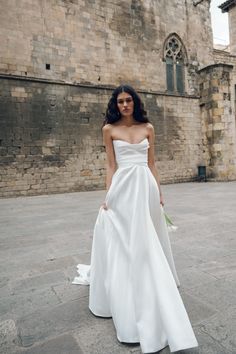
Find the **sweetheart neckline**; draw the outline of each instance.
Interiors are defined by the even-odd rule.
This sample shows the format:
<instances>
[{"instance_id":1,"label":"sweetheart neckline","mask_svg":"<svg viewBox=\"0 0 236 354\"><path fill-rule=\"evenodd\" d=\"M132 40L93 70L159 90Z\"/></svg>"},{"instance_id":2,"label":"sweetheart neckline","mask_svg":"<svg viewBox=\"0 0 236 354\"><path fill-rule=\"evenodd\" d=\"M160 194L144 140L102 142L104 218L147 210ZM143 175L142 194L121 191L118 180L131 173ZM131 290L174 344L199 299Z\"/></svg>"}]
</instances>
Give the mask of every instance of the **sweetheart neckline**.
<instances>
[{"instance_id":1,"label":"sweetheart neckline","mask_svg":"<svg viewBox=\"0 0 236 354\"><path fill-rule=\"evenodd\" d=\"M138 143L131 143L127 141L120 139L113 139L113 141L120 141L126 143L130 145L138 145L142 143L143 141L148 140L147 137L145 138Z\"/></svg>"}]
</instances>

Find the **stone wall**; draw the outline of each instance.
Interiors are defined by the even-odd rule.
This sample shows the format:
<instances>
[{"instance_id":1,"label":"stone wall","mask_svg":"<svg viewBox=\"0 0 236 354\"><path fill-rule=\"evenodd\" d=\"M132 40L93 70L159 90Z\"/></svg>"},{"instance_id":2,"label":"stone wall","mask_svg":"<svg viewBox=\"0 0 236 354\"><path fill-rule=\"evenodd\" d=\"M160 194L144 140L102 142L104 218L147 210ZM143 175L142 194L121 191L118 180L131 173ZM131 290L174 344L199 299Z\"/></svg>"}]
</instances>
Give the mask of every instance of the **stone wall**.
<instances>
[{"instance_id":1,"label":"stone wall","mask_svg":"<svg viewBox=\"0 0 236 354\"><path fill-rule=\"evenodd\" d=\"M0 140L1 162L1 184L3 195L32 194L100 188L104 186L103 180L104 170L104 149L101 144L100 128L102 121L102 116L105 94L101 95L100 91L95 89L90 90L67 85L53 84L15 80L1 80L1 118Z\"/></svg>"},{"instance_id":2,"label":"stone wall","mask_svg":"<svg viewBox=\"0 0 236 354\"><path fill-rule=\"evenodd\" d=\"M203 141L204 155L205 165L208 166L208 172L210 177L216 180L234 180L236 177L236 148L235 125L235 115L232 109L233 105L234 95L231 94L232 88L231 84L233 76L232 70L234 66L227 64L223 64L217 63L200 70L200 91L201 97L200 101L202 121Z\"/></svg>"},{"instance_id":3,"label":"stone wall","mask_svg":"<svg viewBox=\"0 0 236 354\"><path fill-rule=\"evenodd\" d=\"M224 51L214 50L214 59L215 63L223 63L227 65L228 64L232 66L232 70L230 72L230 80L229 84L230 88L230 106L228 110L228 117L230 124L232 140L233 144L231 143L230 145L232 150L231 152L231 156L233 156L233 161L231 158L231 165L233 164L236 166L236 55L231 54ZM235 167L235 172L234 177L235 178L231 177L232 179L236 179L236 169ZM228 143L226 140L226 144Z\"/></svg>"},{"instance_id":4,"label":"stone wall","mask_svg":"<svg viewBox=\"0 0 236 354\"><path fill-rule=\"evenodd\" d=\"M173 182L193 180L197 174L197 166L202 163L202 145L201 118L198 99L199 90L197 70L212 63L212 34L209 8L210 0L203 0L195 6L193 0L130 0L126 1L100 0L22 0L17 6L15 1L11 0L0 4L0 83L0 142L1 164L0 188L2 196L24 195L104 188L105 156L100 129L111 88L121 83L129 83L141 92L151 119L156 129L156 154L162 182ZM185 93L181 95L168 95L166 87L166 65L163 57L165 40L172 33L176 33L182 41L186 51L184 72L185 84Z\"/></svg>"},{"instance_id":5,"label":"stone wall","mask_svg":"<svg viewBox=\"0 0 236 354\"><path fill-rule=\"evenodd\" d=\"M186 68L186 93L194 94L197 90L195 75L198 68L209 64L212 60L212 35L209 8L210 1L205 0L195 6L193 0L127 0L123 1L98 0L21 0L17 7L15 1L11 0L0 4L0 72L23 76L60 80L64 82L115 85L127 81L137 87L148 90L161 91L166 91L165 63L163 61L163 48L165 40L170 33L177 33L182 40L187 52L186 62L190 65Z\"/></svg>"},{"instance_id":6,"label":"stone wall","mask_svg":"<svg viewBox=\"0 0 236 354\"><path fill-rule=\"evenodd\" d=\"M144 96L147 107L154 107L148 111L156 132L156 142L155 155L162 183L168 183L189 181L196 180L198 171L198 166L202 164L202 138L199 102L197 98L183 97L175 97L159 95L155 96L148 94Z\"/></svg>"},{"instance_id":7,"label":"stone wall","mask_svg":"<svg viewBox=\"0 0 236 354\"><path fill-rule=\"evenodd\" d=\"M94 189L100 189L105 187L105 154L102 142L101 127L107 102L112 90L101 88L94 88L43 82L11 79L0 79L0 100L1 104L0 125L0 196L26 195ZM166 96L153 93L144 92L140 94L144 100L151 122L155 125L156 137L155 153L162 183L194 180L197 173L197 166L201 161L201 130L198 100L193 98Z\"/></svg>"}]
</instances>

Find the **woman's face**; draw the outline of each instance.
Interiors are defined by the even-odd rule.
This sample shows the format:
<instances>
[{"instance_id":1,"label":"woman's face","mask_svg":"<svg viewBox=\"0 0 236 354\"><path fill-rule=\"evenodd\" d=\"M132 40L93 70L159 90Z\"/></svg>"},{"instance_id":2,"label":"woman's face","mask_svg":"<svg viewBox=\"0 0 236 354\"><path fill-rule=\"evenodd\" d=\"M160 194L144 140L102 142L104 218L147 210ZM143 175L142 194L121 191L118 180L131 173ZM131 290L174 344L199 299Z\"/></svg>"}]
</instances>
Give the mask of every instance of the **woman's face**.
<instances>
[{"instance_id":1,"label":"woman's face","mask_svg":"<svg viewBox=\"0 0 236 354\"><path fill-rule=\"evenodd\" d=\"M132 116L134 111L134 102L132 97L129 93L123 92L117 96L117 104L120 114L125 117L126 116Z\"/></svg>"}]
</instances>

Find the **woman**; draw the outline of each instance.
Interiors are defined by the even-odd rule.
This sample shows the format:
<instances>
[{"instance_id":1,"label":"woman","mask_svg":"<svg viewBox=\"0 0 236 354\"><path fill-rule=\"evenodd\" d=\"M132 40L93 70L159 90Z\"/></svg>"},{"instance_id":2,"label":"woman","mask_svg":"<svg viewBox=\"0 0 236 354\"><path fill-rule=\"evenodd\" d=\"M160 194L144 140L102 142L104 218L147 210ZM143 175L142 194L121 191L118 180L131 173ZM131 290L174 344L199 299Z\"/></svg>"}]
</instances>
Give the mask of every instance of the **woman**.
<instances>
[{"instance_id":1,"label":"woman","mask_svg":"<svg viewBox=\"0 0 236 354\"><path fill-rule=\"evenodd\" d=\"M198 346L196 339L183 303L178 290L179 282L175 268L164 215L162 207L164 203L154 157L154 130L147 118L141 100L132 87L123 85L115 89L109 102L103 129L103 137L107 155L107 174L106 179L107 193L104 201L99 211L95 226L90 267L82 265L78 265L80 277L75 278L74 283L90 284L89 309L97 316L108 317L112 316L117 333L117 337L120 342L132 343L140 342L142 353L150 353L158 351L169 345L171 352Z\"/></svg>"}]
</instances>

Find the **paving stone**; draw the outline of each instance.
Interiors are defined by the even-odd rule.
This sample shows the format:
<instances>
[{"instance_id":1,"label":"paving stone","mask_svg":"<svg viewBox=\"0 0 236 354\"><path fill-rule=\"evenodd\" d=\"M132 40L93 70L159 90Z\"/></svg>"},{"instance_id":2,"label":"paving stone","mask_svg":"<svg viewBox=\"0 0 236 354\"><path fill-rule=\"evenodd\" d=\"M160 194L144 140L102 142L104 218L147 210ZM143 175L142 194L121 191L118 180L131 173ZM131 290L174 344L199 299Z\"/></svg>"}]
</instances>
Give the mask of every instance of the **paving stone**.
<instances>
[{"instance_id":1,"label":"paving stone","mask_svg":"<svg viewBox=\"0 0 236 354\"><path fill-rule=\"evenodd\" d=\"M179 279L181 284L181 288L187 289L191 289L192 288L200 285L203 286L203 285L212 281L214 282L216 279L213 275L209 274L206 273L195 268L192 268L184 270L182 269L179 273Z\"/></svg>"},{"instance_id":2,"label":"paving stone","mask_svg":"<svg viewBox=\"0 0 236 354\"><path fill-rule=\"evenodd\" d=\"M223 346L230 352L236 353L236 330L235 332L236 326L236 306L224 311L220 312L213 316L207 321L203 321L199 327L202 332L208 335Z\"/></svg>"},{"instance_id":3,"label":"paving stone","mask_svg":"<svg viewBox=\"0 0 236 354\"><path fill-rule=\"evenodd\" d=\"M79 300L72 301L55 306L50 309L43 310L43 309L35 311L35 312L25 317L21 318L17 321L17 326L19 330L19 334L21 339L22 345L26 347L30 346L39 341L47 340L49 337L65 333L66 332L74 330L76 328L80 328L88 326L91 326L94 320L93 316L88 308L88 298L80 298Z\"/></svg>"},{"instance_id":4,"label":"paving stone","mask_svg":"<svg viewBox=\"0 0 236 354\"><path fill-rule=\"evenodd\" d=\"M223 255L215 260L200 264L198 269L213 276L216 278L221 279L219 278L227 279L233 275L235 280L236 278L236 253L234 250L233 253L228 255Z\"/></svg>"},{"instance_id":5,"label":"paving stone","mask_svg":"<svg viewBox=\"0 0 236 354\"><path fill-rule=\"evenodd\" d=\"M50 286L58 283L62 283L66 281L65 274L64 276L63 272L55 271L56 272L52 272L41 275L39 275L18 280L12 280L10 285L13 292L17 294L21 292L26 292L30 290L35 290L41 287L41 288Z\"/></svg>"},{"instance_id":6,"label":"paving stone","mask_svg":"<svg viewBox=\"0 0 236 354\"><path fill-rule=\"evenodd\" d=\"M223 243L220 247L217 243L214 245L210 238L209 241L210 247L208 248L207 249L202 239L198 240L196 240L196 238L192 236L187 239L188 240L184 239L178 242L178 250L182 250L183 252L187 250L188 250L188 255L193 258L196 258L202 261L202 263L216 260L223 255L228 255L232 254L232 250L229 245L224 247Z\"/></svg>"},{"instance_id":7,"label":"paving stone","mask_svg":"<svg viewBox=\"0 0 236 354\"><path fill-rule=\"evenodd\" d=\"M86 237L79 238L79 233L77 232L75 236L75 237L70 236L70 239L66 238L66 235L60 238L57 237L57 240L55 240L53 252L52 254L55 258L77 254L82 254L86 253L88 249L91 249L92 239L92 234L88 235Z\"/></svg>"},{"instance_id":8,"label":"paving stone","mask_svg":"<svg viewBox=\"0 0 236 354\"><path fill-rule=\"evenodd\" d=\"M234 354L215 340L209 335L200 330L200 326L198 326L193 328L198 342L199 346L195 348L191 348L186 350L176 352L179 354Z\"/></svg>"},{"instance_id":9,"label":"paving stone","mask_svg":"<svg viewBox=\"0 0 236 354\"><path fill-rule=\"evenodd\" d=\"M59 352L61 338L65 338L66 346L72 351L81 350L85 354L95 354L91 350L99 354L121 353L125 354L132 353L140 354L140 346L132 347L121 344L117 341L112 319L106 320L93 316L88 309L88 295L89 287L70 284L76 274L76 264L81 263L89 264L91 248L93 227L99 203L105 191L68 194L0 200L0 228L4 228L4 233L0 232L0 243L4 244L4 250L0 249L0 313L5 335L0 337L0 343L4 349L3 354L33 353L52 354L55 347ZM178 232L170 234L177 269L181 283L180 292L200 346L180 353L191 354L227 354L236 353L234 328L236 327L234 313L236 301L235 259L234 236L236 227L235 220L236 206L231 184L225 183L200 184L188 183L163 186L168 214L178 221ZM223 196L227 199L227 208L219 211L220 201ZM161 350L161 354L170 354L169 347Z\"/></svg>"},{"instance_id":10,"label":"paving stone","mask_svg":"<svg viewBox=\"0 0 236 354\"><path fill-rule=\"evenodd\" d=\"M236 286L236 281L229 281L226 279L217 279L216 281L207 283L203 286L197 286L193 288L186 290L186 294L187 293L196 297L207 305L212 307L216 310L220 311L225 310L230 306L235 306L236 302L236 294L235 290Z\"/></svg>"},{"instance_id":11,"label":"paving stone","mask_svg":"<svg viewBox=\"0 0 236 354\"><path fill-rule=\"evenodd\" d=\"M24 252L29 252L34 248L37 246L37 249L42 248L44 249L45 245L45 242L49 241L47 235L43 237L42 236L35 238L33 234L28 231L28 233L24 231L26 227L26 225L21 225L22 235L20 233L18 227L17 233L12 233L12 234L8 232L9 226L5 233L7 236L6 238L2 240L1 245L1 251L5 251L9 249L11 250L11 253L14 249L16 254L19 249L24 249Z\"/></svg>"},{"instance_id":12,"label":"paving stone","mask_svg":"<svg viewBox=\"0 0 236 354\"><path fill-rule=\"evenodd\" d=\"M29 349L21 351L18 353L25 354L43 354L41 353L50 354L83 354L83 353L77 342L73 336L68 334L66 334L49 340L41 344L36 345Z\"/></svg>"},{"instance_id":13,"label":"paving stone","mask_svg":"<svg viewBox=\"0 0 236 354\"><path fill-rule=\"evenodd\" d=\"M0 312L0 316L7 314L15 314L19 317L25 316L31 313L40 308L49 308L61 302L60 298L59 298L52 287L45 289L31 289L25 292L17 294L12 294L6 297L1 297Z\"/></svg>"},{"instance_id":14,"label":"paving stone","mask_svg":"<svg viewBox=\"0 0 236 354\"><path fill-rule=\"evenodd\" d=\"M63 284L53 286L53 289L57 296L61 301L62 302L67 302L71 300L71 301L79 299L83 297L88 297L89 293L89 286L84 286L76 285L71 283L72 279L71 278L69 283Z\"/></svg>"},{"instance_id":15,"label":"paving stone","mask_svg":"<svg viewBox=\"0 0 236 354\"><path fill-rule=\"evenodd\" d=\"M7 285L2 285L4 286L0 287L0 291L1 297L6 297L13 293L13 292L10 287L9 284L9 278L7 278L8 280L5 284Z\"/></svg>"},{"instance_id":16,"label":"paving stone","mask_svg":"<svg viewBox=\"0 0 236 354\"><path fill-rule=\"evenodd\" d=\"M32 267L30 274L35 274L50 272L50 271L63 270L64 272L64 269L73 265L74 265L74 258L71 256L66 256L64 257L57 257L59 258L52 257L48 258L42 265L42 261L41 263L34 264Z\"/></svg>"},{"instance_id":17,"label":"paving stone","mask_svg":"<svg viewBox=\"0 0 236 354\"><path fill-rule=\"evenodd\" d=\"M0 353L5 354L11 354L16 346L18 341L17 329L16 326L15 321L11 319L7 319L7 320L0 322Z\"/></svg>"},{"instance_id":18,"label":"paving stone","mask_svg":"<svg viewBox=\"0 0 236 354\"><path fill-rule=\"evenodd\" d=\"M15 252L9 251L0 251L0 266L1 272L9 278L14 278L14 280L18 279L22 279L30 276L33 265L39 263L43 264L50 256L50 252L44 245L44 249L40 250L36 247L29 252L24 252L24 249L19 249Z\"/></svg>"},{"instance_id":19,"label":"paving stone","mask_svg":"<svg viewBox=\"0 0 236 354\"><path fill-rule=\"evenodd\" d=\"M202 301L196 296L192 294L190 294L184 290L180 288L180 293L191 323L195 325L202 322L203 319L211 318L217 311L215 308Z\"/></svg>"},{"instance_id":20,"label":"paving stone","mask_svg":"<svg viewBox=\"0 0 236 354\"><path fill-rule=\"evenodd\" d=\"M192 256L188 254L186 254L186 250L183 251L180 247L179 245L175 244L172 243L173 247L172 246L173 252L173 254L177 270L178 273L180 273L186 269L197 268L202 264L204 265L205 263L204 261L198 258Z\"/></svg>"},{"instance_id":21,"label":"paving stone","mask_svg":"<svg viewBox=\"0 0 236 354\"><path fill-rule=\"evenodd\" d=\"M84 353L88 353L99 354L103 353L116 354L128 354L133 352L137 353L141 353L139 346L135 345L127 345L119 343L116 337L116 334L112 320L113 319L104 319L95 317L96 319L96 323L89 327L84 327L74 331L74 336L77 340ZM105 333L106 338L104 341L104 334Z\"/></svg>"},{"instance_id":22,"label":"paving stone","mask_svg":"<svg viewBox=\"0 0 236 354\"><path fill-rule=\"evenodd\" d=\"M7 285L9 281L9 278L5 276L0 276L0 289Z\"/></svg>"}]
</instances>

